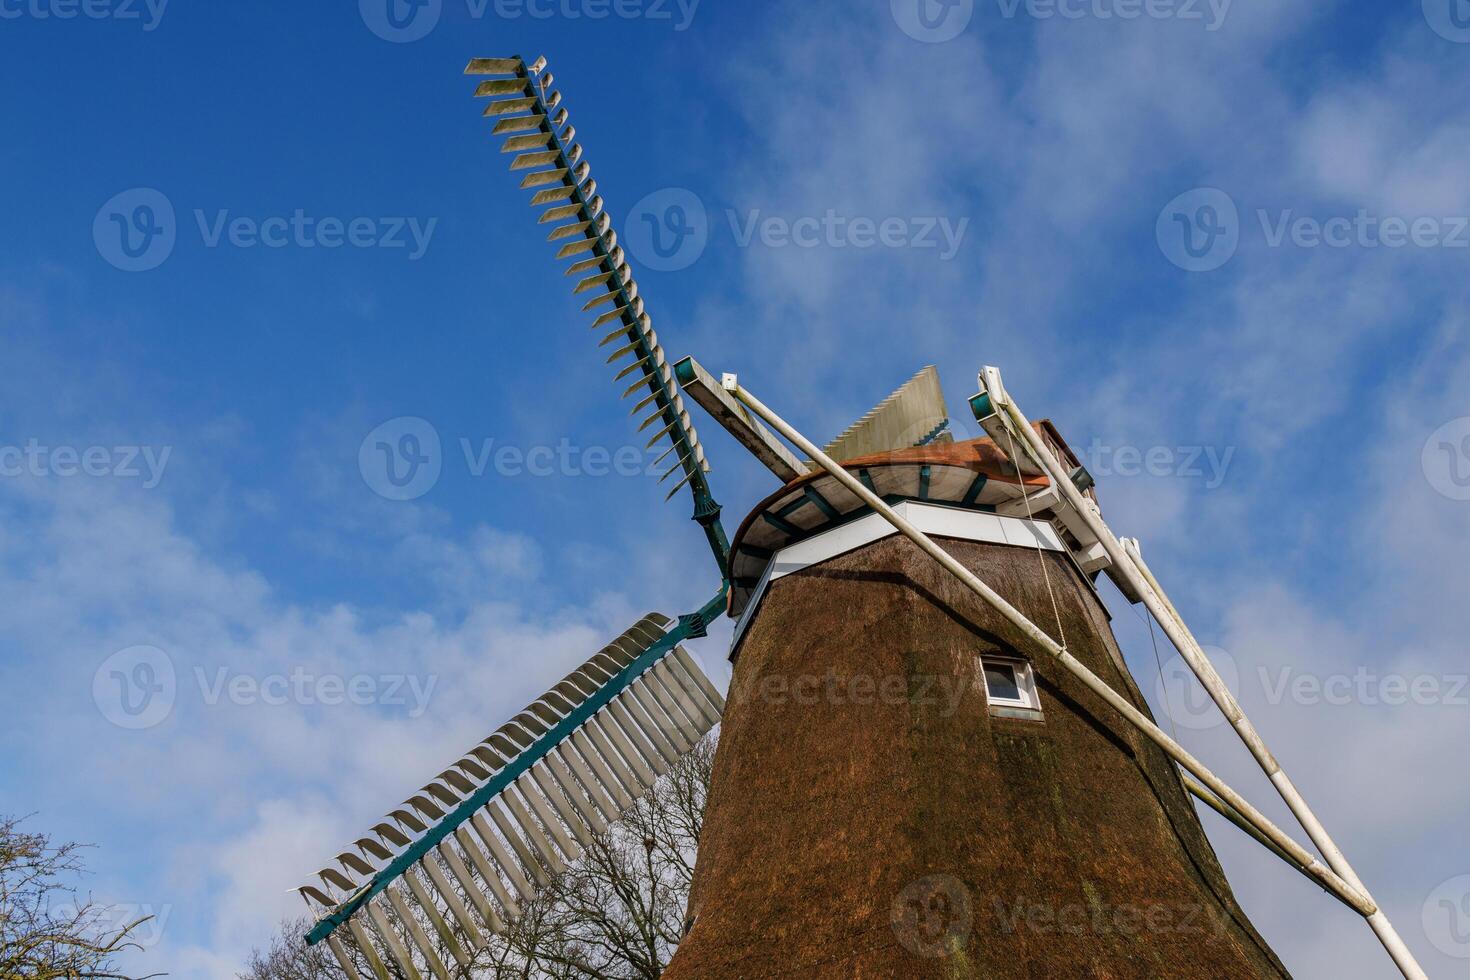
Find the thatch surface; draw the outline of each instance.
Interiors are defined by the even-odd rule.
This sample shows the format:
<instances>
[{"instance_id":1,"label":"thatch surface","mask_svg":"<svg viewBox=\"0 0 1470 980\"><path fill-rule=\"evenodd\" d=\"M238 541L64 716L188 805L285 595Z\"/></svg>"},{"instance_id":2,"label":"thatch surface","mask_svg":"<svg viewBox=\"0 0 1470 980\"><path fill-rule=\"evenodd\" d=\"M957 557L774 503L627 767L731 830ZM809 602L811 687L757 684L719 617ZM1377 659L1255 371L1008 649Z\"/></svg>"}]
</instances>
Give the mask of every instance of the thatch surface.
<instances>
[{"instance_id":1,"label":"thatch surface","mask_svg":"<svg viewBox=\"0 0 1470 980\"><path fill-rule=\"evenodd\" d=\"M1165 757L1078 681L1035 659L1045 719L1037 722L991 716L978 673L977 654L998 651L1033 653L1010 626L904 538L891 537L775 582L741 646L724 723L690 907L695 923L665 976L670 980L694 978L1039 978L1279 977L1287 974L1239 910L1179 780ZM943 544L1050 633L1057 630L1039 564L1046 560L1072 653L1141 707L1145 705L1123 668L1103 608L1064 556L951 539Z\"/></svg>"}]
</instances>

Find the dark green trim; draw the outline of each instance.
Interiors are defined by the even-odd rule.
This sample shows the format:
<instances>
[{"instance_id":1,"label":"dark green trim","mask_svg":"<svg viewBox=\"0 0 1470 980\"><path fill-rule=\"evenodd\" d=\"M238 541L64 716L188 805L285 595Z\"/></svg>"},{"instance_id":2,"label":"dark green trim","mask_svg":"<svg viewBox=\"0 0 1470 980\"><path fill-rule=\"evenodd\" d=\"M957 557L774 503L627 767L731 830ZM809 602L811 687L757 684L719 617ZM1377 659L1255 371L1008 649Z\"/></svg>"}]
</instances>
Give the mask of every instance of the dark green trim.
<instances>
[{"instance_id":1,"label":"dark green trim","mask_svg":"<svg viewBox=\"0 0 1470 980\"><path fill-rule=\"evenodd\" d=\"M932 470L930 465L926 464L920 467L920 478L918 499L922 501L927 501L929 493Z\"/></svg>"},{"instance_id":2,"label":"dark green trim","mask_svg":"<svg viewBox=\"0 0 1470 980\"><path fill-rule=\"evenodd\" d=\"M861 468L859 471L859 477L864 486L872 493L877 494L877 491L872 479L871 475L867 468Z\"/></svg>"},{"instance_id":3,"label":"dark green trim","mask_svg":"<svg viewBox=\"0 0 1470 980\"><path fill-rule=\"evenodd\" d=\"M806 533L801 529L777 516L770 513L762 513L762 517L767 523L781 531L791 536L799 536Z\"/></svg>"},{"instance_id":4,"label":"dark green trim","mask_svg":"<svg viewBox=\"0 0 1470 980\"><path fill-rule=\"evenodd\" d=\"M974 481L962 499L961 503L966 506L974 505L983 489L988 482L988 477L984 474L979 474Z\"/></svg>"},{"instance_id":5,"label":"dark green trim","mask_svg":"<svg viewBox=\"0 0 1470 980\"><path fill-rule=\"evenodd\" d=\"M842 515L817 491L809 485L804 490L805 497L813 504L830 520L840 519Z\"/></svg>"},{"instance_id":6,"label":"dark green trim","mask_svg":"<svg viewBox=\"0 0 1470 980\"><path fill-rule=\"evenodd\" d=\"M306 937L308 944L315 944L325 939L363 906L409 870L441 842L611 701L680 642L700 630L725 610L728 587L727 582L717 595L695 613L681 617L674 629L655 642L637 658L508 764L379 872L351 898L330 914L319 920Z\"/></svg>"}]
</instances>

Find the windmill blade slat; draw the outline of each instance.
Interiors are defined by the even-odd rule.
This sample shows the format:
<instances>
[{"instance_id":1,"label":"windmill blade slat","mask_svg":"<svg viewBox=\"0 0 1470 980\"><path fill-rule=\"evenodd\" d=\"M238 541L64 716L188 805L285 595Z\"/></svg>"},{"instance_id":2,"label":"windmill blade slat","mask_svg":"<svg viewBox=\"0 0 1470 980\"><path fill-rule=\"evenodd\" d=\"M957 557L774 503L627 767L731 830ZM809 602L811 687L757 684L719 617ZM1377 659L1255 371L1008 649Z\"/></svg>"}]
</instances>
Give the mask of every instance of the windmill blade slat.
<instances>
[{"instance_id":1,"label":"windmill blade slat","mask_svg":"<svg viewBox=\"0 0 1470 980\"><path fill-rule=\"evenodd\" d=\"M368 916L379 938L383 943L392 959L397 963L408 980L422 980L422 976L415 965L403 943L385 914L381 902L374 901L367 905Z\"/></svg>"},{"instance_id":2,"label":"windmill blade slat","mask_svg":"<svg viewBox=\"0 0 1470 980\"><path fill-rule=\"evenodd\" d=\"M623 694L609 706L616 712L622 711L640 731L667 765L672 765L678 760L679 754L673 744L637 702Z\"/></svg>"},{"instance_id":3,"label":"windmill blade slat","mask_svg":"<svg viewBox=\"0 0 1470 980\"><path fill-rule=\"evenodd\" d=\"M526 116L513 116L500 119L492 129L492 134L497 135L524 132L540 128L545 122L545 116L538 114Z\"/></svg>"},{"instance_id":4,"label":"windmill blade slat","mask_svg":"<svg viewBox=\"0 0 1470 980\"><path fill-rule=\"evenodd\" d=\"M554 752L547 755L545 761L547 769L565 797L577 811L581 818L595 835L607 831L608 824L561 756Z\"/></svg>"},{"instance_id":5,"label":"windmill blade slat","mask_svg":"<svg viewBox=\"0 0 1470 980\"><path fill-rule=\"evenodd\" d=\"M367 961L369 966L373 973L375 980L393 980L377 950L371 941L367 932L357 920L348 921L349 933L353 939L356 947ZM330 939L337 940L334 934Z\"/></svg>"},{"instance_id":6,"label":"windmill blade slat","mask_svg":"<svg viewBox=\"0 0 1470 980\"><path fill-rule=\"evenodd\" d=\"M621 757L625 765L644 790L656 781L656 775L626 738L620 727L608 713L603 713L597 720L599 730Z\"/></svg>"},{"instance_id":7,"label":"windmill blade slat","mask_svg":"<svg viewBox=\"0 0 1470 980\"><path fill-rule=\"evenodd\" d=\"M683 731L650 684L630 692L638 703L643 707L650 718L655 720L661 735L674 747L677 756L682 756L692 749L693 743L685 738Z\"/></svg>"},{"instance_id":8,"label":"windmill blade slat","mask_svg":"<svg viewBox=\"0 0 1470 980\"><path fill-rule=\"evenodd\" d=\"M458 896L457 891L446 876L432 853L422 859L421 864L435 890L464 932L466 938L474 950L482 948L485 942L474 920ZM462 965L469 966L470 960L441 916L431 919L442 935L444 943L451 948L451 952ZM440 842L436 849L441 855L448 852L448 840ZM432 911L432 906L419 896L420 903L428 911ZM408 880L412 880L412 875L407 875Z\"/></svg>"},{"instance_id":9,"label":"windmill blade slat","mask_svg":"<svg viewBox=\"0 0 1470 980\"><path fill-rule=\"evenodd\" d=\"M433 933L461 966L468 966L471 961L462 947L456 940L452 931L437 907L433 897L417 875L409 872L403 879L416 903L417 914L422 914L428 922ZM407 908L405 903L404 915L415 915L414 910ZM443 895L443 889L437 889L447 905L448 897ZM429 860L427 857L421 865L427 870ZM430 938L425 932L425 942ZM436 951L430 946L431 953Z\"/></svg>"},{"instance_id":10,"label":"windmill blade slat","mask_svg":"<svg viewBox=\"0 0 1470 980\"><path fill-rule=\"evenodd\" d=\"M547 756L547 760L543 760L543 764L532 768L529 774L543 796L548 802L563 826L569 831L579 847L584 849L592 844L590 833L592 825L577 808L553 774Z\"/></svg>"},{"instance_id":11,"label":"windmill blade slat","mask_svg":"<svg viewBox=\"0 0 1470 980\"><path fill-rule=\"evenodd\" d=\"M496 911L468 867L447 838L438 845L437 850L466 896L474 906L485 926L493 935L505 931L506 925L500 914ZM473 941L477 950L483 947L485 941L476 935L477 929L470 926L465 927L468 935L475 936Z\"/></svg>"},{"instance_id":12,"label":"windmill blade slat","mask_svg":"<svg viewBox=\"0 0 1470 980\"><path fill-rule=\"evenodd\" d=\"M649 685L656 695L662 694L661 702L677 728L684 736L688 745L692 748L700 736L695 725L681 703L674 689L678 685L671 685L665 680L662 672L655 674Z\"/></svg>"},{"instance_id":13,"label":"windmill blade slat","mask_svg":"<svg viewBox=\"0 0 1470 980\"><path fill-rule=\"evenodd\" d=\"M558 159L560 151L552 150L525 153L515 157L511 164L511 171L524 170L548 165ZM551 134L545 134L549 140Z\"/></svg>"},{"instance_id":14,"label":"windmill blade slat","mask_svg":"<svg viewBox=\"0 0 1470 980\"><path fill-rule=\"evenodd\" d=\"M614 800L616 812L622 813L633 804L633 798L616 772L589 739L585 732L579 732L573 738L573 743L591 768L604 789Z\"/></svg>"},{"instance_id":15,"label":"windmill blade slat","mask_svg":"<svg viewBox=\"0 0 1470 980\"><path fill-rule=\"evenodd\" d=\"M418 951L437 980L450 980L448 969L438 956L437 952L397 887L387 889L385 894L398 921L407 932L413 945ZM400 965L407 974L414 965L409 949L404 948Z\"/></svg>"},{"instance_id":16,"label":"windmill blade slat","mask_svg":"<svg viewBox=\"0 0 1470 980\"><path fill-rule=\"evenodd\" d=\"M501 795L500 799L513 822L539 859L538 866L551 875L559 874L565 870L565 866L555 846L538 825L535 819L516 793L507 791Z\"/></svg>"},{"instance_id":17,"label":"windmill blade slat","mask_svg":"<svg viewBox=\"0 0 1470 980\"><path fill-rule=\"evenodd\" d=\"M660 737L665 728L679 731L678 741L664 734L663 740L685 752L719 719L678 705L698 684L670 693L687 667L674 653L682 639L696 634L723 609L725 590L697 613L677 621L658 614L647 615L427 783L317 874L322 886L303 884L301 894L319 916L308 938L356 945L370 964L380 951L408 976L445 976L445 958L463 967L490 935L502 933L530 902L653 784L672 762Z\"/></svg>"},{"instance_id":18,"label":"windmill blade slat","mask_svg":"<svg viewBox=\"0 0 1470 980\"><path fill-rule=\"evenodd\" d=\"M482 813L477 813L472 817L471 824L477 835L501 870L510 881L511 885L525 902L533 900L537 893L536 889L526 877L516 859L506 850L506 846L485 818Z\"/></svg>"},{"instance_id":19,"label":"windmill blade slat","mask_svg":"<svg viewBox=\"0 0 1470 980\"><path fill-rule=\"evenodd\" d=\"M569 743L558 748L564 760L571 768L595 807L606 821L615 821L621 812L602 782L595 776L579 750L573 745Z\"/></svg>"},{"instance_id":20,"label":"windmill blade slat","mask_svg":"<svg viewBox=\"0 0 1470 980\"><path fill-rule=\"evenodd\" d=\"M567 862L575 861L581 854L581 847L574 841L561 822L553 807L530 777L530 772L517 779L517 786L547 835Z\"/></svg>"},{"instance_id":21,"label":"windmill blade slat","mask_svg":"<svg viewBox=\"0 0 1470 980\"><path fill-rule=\"evenodd\" d=\"M465 74L469 75L490 74L515 74L522 63L519 58L472 58L465 69Z\"/></svg>"},{"instance_id":22,"label":"windmill blade slat","mask_svg":"<svg viewBox=\"0 0 1470 980\"><path fill-rule=\"evenodd\" d=\"M491 815L491 819L506 842L519 860L518 868L533 879L537 886L545 888L551 882L541 862L513 826L500 805L493 805L487 808Z\"/></svg>"},{"instance_id":23,"label":"windmill blade slat","mask_svg":"<svg viewBox=\"0 0 1470 980\"><path fill-rule=\"evenodd\" d=\"M533 97L496 101L488 103L482 114L487 117L501 116L526 111L535 107L538 101Z\"/></svg>"},{"instance_id":24,"label":"windmill blade slat","mask_svg":"<svg viewBox=\"0 0 1470 980\"><path fill-rule=\"evenodd\" d=\"M341 941L335 935L328 938L328 947L348 980L361 980L359 973Z\"/></svg>"},{"instance_id":25,"label":"windmill blade slat","mask_svg":"<svg viewBox=\"0 0 1470 980\"><path fill-rule=\"evenodd\" d=\"M608 716L607 727L618 741L621 750L636 757L640 765L651 774L650 783L667 771L667 765L660 755L645 739L631 718L627 718L625 710L616 701L608 705L606 711Z\"/></svg>"},{"instance_id":26,"label":"windmill blade slat","mask_svg":"<svg viewBox=\"0 0 1470 980\"><path fill-rule=\"evenodd\" d=\"M490 923L493 932L503 932L508 923L519 917L519 906L506 889L505 885L497 869L463 826L455 829L454 835L462 850L468 857L481 879L489 889L504 911L502 921L498 923Z\"/></svg>"},{"instance_id":27,"label":"windmill blade slat","mask_svg":"<svg viewBox=\"0 0 1470 980\"><path fill-rule=\"evenodd\" d=\"M506 95L525 92L526 86L524 80L517 78L505 79L487 80L479 83L475 91L475 97L486 97L498 95Z\"/></svg>"}]
</instances>

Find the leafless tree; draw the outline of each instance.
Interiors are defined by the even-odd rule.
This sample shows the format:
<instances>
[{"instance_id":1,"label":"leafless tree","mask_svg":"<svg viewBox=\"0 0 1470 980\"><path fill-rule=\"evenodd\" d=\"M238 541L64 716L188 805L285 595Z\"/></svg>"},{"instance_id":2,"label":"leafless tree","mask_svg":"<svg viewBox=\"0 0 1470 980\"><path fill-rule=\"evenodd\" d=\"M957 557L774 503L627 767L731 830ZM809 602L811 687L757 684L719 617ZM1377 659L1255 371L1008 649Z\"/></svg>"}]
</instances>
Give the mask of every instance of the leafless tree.
<instances>
[{"instance_id":1,"label":"leafless tree","mask_svg":"<svg viewBox=\"0 0 1470 980\"><path fill-rule=\"evenodd\" d=\"M80 980L130 980L114 965L116 957L127 949L141 949L130 937L150 916L119 926L114 921L114 909L81 899L71 881L86 872L76 843L53 844L48 835L22 831L19 819L0 815L0 980L49 980L65 978Z\"/></svg>"},{"instance_id":2,"label":"leafless tree","mask_svg":"<svg viewBox=\"0 0 1470 980\"><path fill-rule=\"evenodd\" d=\"M552 881L535 902L524 904L514 926L477 953L469 967L459 967L457 980L657 980L672 956L684 932L684 918L714 756L716 734L711 734L675 765L604 834L596 835L580 859ZM308 921L286 922L267 950L257 950L240 980L341 980L345 975L323 945L308 948L300 938L309 928ZM358 959L358 971L363 978L372 976L365 960ZM386 963L391 975L399 977L395 964ZM454 963L446 953L440 960Z\"/></svg>"}]
</instances>

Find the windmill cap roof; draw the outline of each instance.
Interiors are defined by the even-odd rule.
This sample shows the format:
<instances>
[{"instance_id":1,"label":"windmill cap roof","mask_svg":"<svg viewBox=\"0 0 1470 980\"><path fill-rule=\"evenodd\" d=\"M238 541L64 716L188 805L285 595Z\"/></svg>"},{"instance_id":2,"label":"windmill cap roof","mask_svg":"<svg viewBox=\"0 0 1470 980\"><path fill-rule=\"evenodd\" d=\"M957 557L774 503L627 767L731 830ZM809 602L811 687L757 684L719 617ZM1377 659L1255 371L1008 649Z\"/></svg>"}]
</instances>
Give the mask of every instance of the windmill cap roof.
<instances>
[{"instance_id":1,"label":"windmill cap roof","mask_svg":"<svg viewBox=\"0 0 1470 980\"><path fill-rule=\"evenodd\" d=\"M1046 475L1022 476L991 438L983 437L959 442L938 443L871 454L840 461L841 468L856 473L879 497L917 500L987 511L1051 485ZM730 615L739 616L775 552L807 537L821 533L869 512L860 499L819 466L792 481L757 504L741 524L732 541ZM1032 423L1065 464L1075 467L1080 463L1048 419Z\"/></svg>"}]
</instances>

